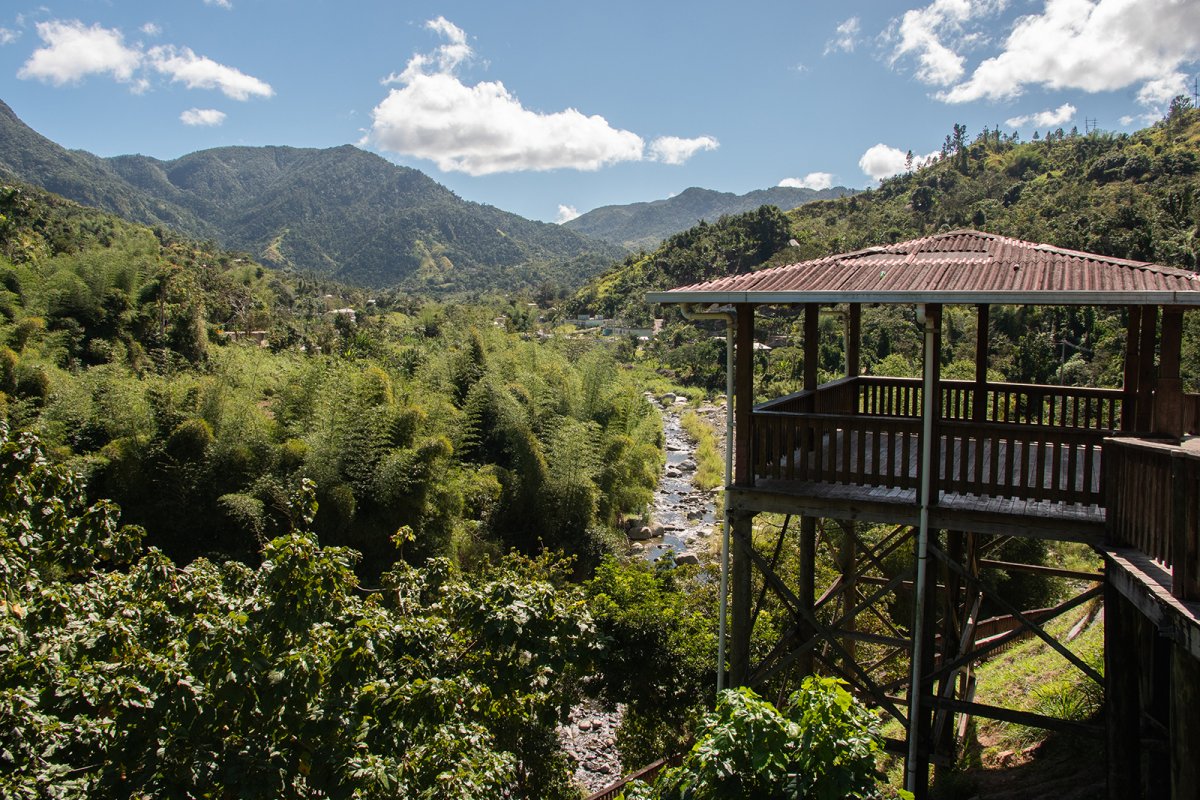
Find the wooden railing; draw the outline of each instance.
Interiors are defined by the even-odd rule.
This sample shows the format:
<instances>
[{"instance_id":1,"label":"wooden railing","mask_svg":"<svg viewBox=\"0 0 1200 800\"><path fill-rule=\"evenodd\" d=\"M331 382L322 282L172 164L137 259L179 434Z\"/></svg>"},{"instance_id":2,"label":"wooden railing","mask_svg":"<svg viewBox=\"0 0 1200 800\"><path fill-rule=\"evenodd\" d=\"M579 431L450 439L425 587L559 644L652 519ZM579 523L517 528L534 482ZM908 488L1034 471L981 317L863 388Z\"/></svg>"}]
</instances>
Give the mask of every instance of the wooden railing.
<instances>
[{"instance_id":1,"label":"wooden railing","mask_svg":"<svg viewBox=\"0 0 1200 800\"><path fill-rule=\"evenodd\" d=\"M1016 424L1078 428L1112 432L1120 428L1123 395L1121 390L1008 383L987 383L982 421ZM867 376L838 379L813 390L800 392L760 404L755 410L794 413L858 414L872 416L920 418L922 411L922 382L916 379ZM970 421L975 419L976 383L969 381L941 381L941 417L946 420Z\"/></svg>"},{"instance_id":2,"label":"wooden railing","mask_svg":"<svg viewBox=\"0 0 1200 800\"><path fill-rule=\"evenodd\" d=\"M1114 544L1133 547L1172 568L1172 593L1181 599L1200 600L1200 455L1169 442L1156 442L1144 439L1112 438L1105 442L1105 456L1108 539Z\"/></svg>"},{"instance_id":3,"label":"wooden railing","mask_svg":"<svg viewBox=\"0 0 1200 800\"><path fill-rule=\"evenodd\" d=\"M682 762L682 755L677 755L664 759L660 759L617 781L598 792L588 796L585 800L612 800L620 795L631 782L638 780L652 784L662 770L669 767L678 767Z\"/></svg>"},{"instance_id":4,"label":"wooden railing","mask_svg":"<svg viewBox=\"0 0 1200 800\"><path fill-rule=\"evenodd\" d=\"M1093 505L1103 502L1100 468L1103 433L1090 430L1041 426L947 421L938 424L938 478L934 490L995 497L1007 497ZM919 419L848 414L808 414L762 411L753 413L752 449L755 476L769 479L908 489L917 487L921 424Z\"/></svg>"},{"instance_id":5,"label":"wooden railing","mask_svg":"<svg viewBox=\"0 0 1200 800\"><path fill-rule=\"evenodd\" d=\"M1100 471L1103 434L1092 430L998 423L944 422L938 426L941 442L938 489L973 495L1096 505L1104 503Z\"/></svg>"}]
</instances>

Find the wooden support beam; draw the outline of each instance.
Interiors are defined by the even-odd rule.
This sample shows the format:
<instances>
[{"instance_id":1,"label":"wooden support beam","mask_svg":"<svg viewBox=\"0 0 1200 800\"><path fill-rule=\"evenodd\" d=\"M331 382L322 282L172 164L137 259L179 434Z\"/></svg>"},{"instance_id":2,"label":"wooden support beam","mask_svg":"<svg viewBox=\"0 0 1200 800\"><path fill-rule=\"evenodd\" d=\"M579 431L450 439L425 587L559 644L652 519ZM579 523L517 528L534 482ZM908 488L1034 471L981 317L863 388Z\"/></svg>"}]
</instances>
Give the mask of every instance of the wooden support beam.
<instances>
[{"instance_id":1,"label":"wooden support beam","mask_svg":"<svg viewBox=\"0 0 1200 800\"><path fill-rule=\"evenodd\" d=\"M805 514L801 520L799 550L799 570L797 591L800 604L810 617L813 613L815 600L816 523L816 518ZM798 672L804 676L812 675L815 669L811 652L798 660ZM800 635L804 640L816 635L816 631L805 619L800 622Z\"/></svg>"},{"instance_id":2,"label":"wooden support beam","mask_svg":"<svg viewBox=\"0 0 1200 800\"><path fill-rule=\"evenodd\" d=\"M1180 361L1183 326L1183 307L1167 306L1163 308L1160 345L1160 357L1154 405L1154 431L1174 437L1181 437L1184 431L1182 384L1180 376Z\"/></svg>"},{"instance_id":3,"label":"wooden support beam","mask_svg":"<svg viewBox=\"0 0 1200 800\"><path fill-rule=\"evenodd\" d=\"M861 371L861 313L862 309L860 303L849 303L847 319L847 336L846 373L848 377L857 377Z\"/></svg>"},{"instance_id":4,"label":"wooden support beam","mask_svg":"<svg viewBox=\"0 0 1200 800\"><path fill-rule=\"evenodd\" d=\"M1171 797L1175 799L1200 797L1200 761L1195 757L1200 751L1200 714L1196 713L1200 705L1200 662L1178 646L1172 646L1171 689L1172 693L1169 737L1171 753Z\"/></svg>"},{"instance_id":5,"label":"wooden support beam","mask_svg":"<svg viewBox=\"0 0 1200 800\"><path fill-rule=\"evenodd\" d=\"M978 304L976 308L977 312L977 331L975 359L976 363L975 385L973 393L972 419L980 423L987 419L987 375L990 345L990 306L986 304Z\"/></svg>"},{"instance_id":6,"label":"wooden support beam","mask_svg":"<svg viewBox=\"0 0 1200 800\"><path fill-rule=\"evenodd\" d=\"M1038 714L952 698L936 698L932 701L937 707L985 718L1014 723L1026 726L1067 733L1081 737L1103 739L1106 731L1102 727Z\"/></svg>"},{"instance_id":7,"label":"wooden support beam","mask_svg":"<svg viewBox=\"0 0 1200 800\"><path fill-rule=\"evenodd\" d=\"M1107 788L1109 800L1123 800L1137 796L1140 785L1140 737L1135 733L1140 727L1139 696L1135 663L1129 656L1137 647L1135 611L1111 582L1105 584L1104 652L1105 656L1105 714L1107 733Z\"/></svg>"},{"instance_id":8,"label":"wooden support beam","mask_svg":"<svg viewBox=\"0 0 1200 800\"><path fill-rule=\"evenodd\" d=\"M1158 310L1156 306L1145 306L1142 310L1138 360L1138 397L1136 405L1136 431L1150 431L1153 423L1155 379L1155 351L1158 323Z\"/></svg>"},{"instance_id":9,"label":"wooden support beam","mask_svg":"<svg viewBox=\"0 0 1200 800\"><path fill-rule=\"evenodd\" d=\"M1135 431L1137 417L1136 412L1139 393L1138 381L1140 376L1139 352L1141 337L1141 306L1128 306L1127 311L1127 321L1123 375L1123 393L1121 427L1121 431Z\"/></svg>"},{"instance_id":10,"label":"wooden support beam","mask_svg":"<svg viewBox=\"0 0 1200 800\"><path fill-rule=\"evenodd\" d=\"M806 303L804 307L803 346L803 390L808 391L815 390L818 385L819 352L819 303Z\"/></svg>"},{"instance_id":11,"label":"wooden support beam","mask_svg":"<svg viewBox=\"0 0 1200 800\"><path fill-rule=\"evenodd\" d=\"M754 337L754 306L750 304L737 304L736 312L735 388L735 414L734 451L735 457L734 484L738 486L753 486L753 475L751 444L751 415L754 403L753 351Z\"/></svg>"},{"instance_id":12,"label":"wooden support beam","mask_svg":"<svg viewBox=\"0 0 1200 800\"><path fill-rule=\"evenodd\" d=\"M752 569L754 561L752 542L753 514L736 513L731 515L731 554L730 579L732 587L730 622L730 688L745 685L749 676L750 649L751 635Z\"/></svg>"}]
</instances>

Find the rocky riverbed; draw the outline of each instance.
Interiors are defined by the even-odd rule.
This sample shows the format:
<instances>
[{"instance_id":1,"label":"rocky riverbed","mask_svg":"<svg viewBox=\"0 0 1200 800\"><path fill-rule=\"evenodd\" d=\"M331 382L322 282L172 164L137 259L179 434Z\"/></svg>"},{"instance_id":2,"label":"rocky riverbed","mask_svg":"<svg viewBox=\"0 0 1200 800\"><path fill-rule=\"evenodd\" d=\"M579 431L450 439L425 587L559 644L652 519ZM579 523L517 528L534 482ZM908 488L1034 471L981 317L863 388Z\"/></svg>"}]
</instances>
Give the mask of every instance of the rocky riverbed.
<instances>
[{"instance_id":1,"label":"rocky riverbed","mask_svg":"<svg viewBox=\"0 0 1200 800\"><path fill-rule=\"evenodd\" d=\"M629 526L630 552L653 562L670 552L677 564L698 563L715 528L715 493L698 490L693 483L696 465L693 453L695 444L681 428L680 417L688 408L686 401L677 402L673 394L662 398L651 398L662 414L667 458L654 499L649 519L633 521ZM597 792L618 780L625 773L615 746L615 731L620 722L622 709L607 711L590 700L572 709L568 722L558 729L565 750L576 760L575 780L589 792ZM724 408L707 404L697 411L716 429L719 446L723 446Z\"/></svg>"},{"instance_id":2,"label":"rocky riverbed","mask_svg":"<svg viewBox=\"0 0 1200 800\"><path fill-rule=\"evenodd\" d=\"M677 563L698 563L700 551L707 547L715 525L715 493L698 489L693 482L697 464L693 454L695 444L682 429L680 417L688 409L685 400L668 395L661 401L656 399L663 416L666 462L654 500L648 525L636 522L630 526L631 550L652 562L671 551ZM696 412L712 424L721 440L723 432L723 409L707 404Z\"/></svg>"}]
</instances>

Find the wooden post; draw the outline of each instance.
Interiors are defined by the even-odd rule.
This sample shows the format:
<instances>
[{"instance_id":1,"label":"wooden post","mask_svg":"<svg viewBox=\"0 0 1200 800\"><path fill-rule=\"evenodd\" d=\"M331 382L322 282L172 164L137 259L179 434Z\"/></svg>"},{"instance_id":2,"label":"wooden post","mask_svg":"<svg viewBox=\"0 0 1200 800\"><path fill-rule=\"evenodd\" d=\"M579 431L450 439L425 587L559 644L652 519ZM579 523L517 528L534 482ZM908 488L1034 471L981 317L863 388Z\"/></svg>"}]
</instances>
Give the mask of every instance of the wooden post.
<instances>
[{"instance_id":1,"label":"wooden post","mask_svg":"<svg viewBox=\"0 0 1200 800\"><path fill-rule=\"evenodd\" d=\"M745 685L749 677L750 660L752 587L752 560L749 549L753 540L753 513L731 513L731 533L732 547L730 577L732 586L730 632L731 636L729 657L730 677L728 686L732 688Z\"/></svg>"},{"instance_id":2,"label":"wooden post","mask_svg":"<svg viewBox=\"0 0 1200 800\"><path fill-rule=\"evenodd\" d=\"M1141 321L1141 306L1128 306L1127 311L1127 324L1124 361L1121 431L1135 431L1137 416L1138 382L1140 373L1139 356Z\"/></svg>"},{"instance_id":3,"label":"wooden post","mask_svg":"<svg viewBox=\"0 0 1200 800\"><path fill-rule=\"evenodd\" d=\"M811 612L815 606L816 517L806 515L801 518L800 537L799 570L797 592L801 604ZM802 677L814 674L814 651L811 650L797 660L797 671ZM801 641L807 641L817 634L809 624L800 625L799 637Z\"/></svg>"},{"instance_id":4,"label":"wooden post","mask_svg":"<svg viewBox=\"0 0 1200 800\"><path fill-rule=\"evenodd\" d=\"M744 685L748 678L751 634L752 562L748 548L752 545L753 513L731 514L731 531L732 547L730 573L731 589L730 640L730 687ZM735 393L735 445L734 486L753 486L754 480L751 449L752 435L751 424L754 398L753 379L753 362L754 307L750 304L737 304L736 309Z\"/></svg>"},{"instance_id":5,"label":"wooden post","mask_svg":"<svg viewBox=\"0 0 1200 800\"><path fill-rule=\"evenodd\" d=\"M1136 633L1136 611L1123 597L1110 581L1106 581L1104 591L1105 716L1107 744L1107 787L1109 800L1123 800L1140 796L1141 742L1139 733L1141 721L1136 659L1130 657L1139 645Z\"/></svg>"},{"instance_id":6,"label":"wooden post","mask_svg":"<svg viewBox=\"0 0 1200 800\"><path fill-rule=\"evenodd\" d=\"M861 303L849 303L847 323L847 338L846 371L847 377L857 377L861 371L861 360L860 356L861 342Z\"/></svg>"},{"instance_id":7,"label":"wooden post","mask_svg":"<svg viewBox=\"0 0 1200 800\"><path fill-rule=\"evenodd\" d=\"M808 391L816 389L818 384L819 352L819 304L813 303L807 303L804 307L803 376L803 390Z\"/></svg>"},{"instance_id":8,"label":"wooden post","mask_svg":"<svg viewBox=\"0 0 1200 800\"><path fill-rule=\"evenodd\" d=\"M930 506L937 505L940 497L941 483L940 477L941 467L941 450L940 421L944 412L941 395L941 368L940 364L942 341L942 306L938 304L926 305L926 312L934 321L933 364L933 393L934 401L933 444L931 456L931 485Z\"/></svg>"},{"instance_id":9,"label":"wooden post","mask_svg":"<svg viewBox=\"0 0 1200 800\"><path fill-rule=\"evenodd\" d=\"M977 335L975 361L976 372L973 398L972 419L977 422L984 422L987 417L987 375L990 344L990 332L989 328L990 306L986 304L977 304Z\"/></svg>"},{"instance_id":10,"label":"wooden post","mask_svg":"<svg viewBox=\"0 0 1200 800\"><path fill-rule=\"evenodd\" d=\"M1172 595L1184 601L1200 600L1200 575L1196 572L1200 563L1200 544L1197 540L1197 500L1191 488L1195 485L1197 463L1191 455L1177 451L1172 453L1171 464L1172 495L1171 510Z\"/></svg>"},{"instance_id":11,"label":"wooden post","mask_svg":"<svg viewBox=\"0 0 1200 800\"><path fill-rule=\"evenodd\" d=\"M924 616L920 670L921 679L910 688L910 692L917 692L919 697L919 712L915 718L909 720L908 737L915 736L918 741L916 778L914 792L916 800L929 800L929 769L933 747L933 684L926 686L923 677L934 671L936 659L935 646L937 631L936 627L937 587L938 570L928 569L925 575L925 594L927 599L924 609ZM940 533L932 528L929 532L930 542L937 544Z\"/></svg>"},{"instance_id":12,"label":"wooden post","mask_svg":"<svg viewBox=\"0 0 1200 800\"><path fill-rule=\"evenodd\" d=\"M1180 360L1183 324L1183 307L1164 306L1163 310L1160 346L1160 358L1154 406L1154 431L1174 437L1181 437L1183 433L1183 407L1182 384L1180 376Z\"/></svg>"},{"instance_id":13,"label":"wooden post","mask_svg":"<svg viewBox=\"0 0 1200 800\"><path fill-rule=\"evenodd\" d=\"M735 385L734 389L735 399L735 466L734 485L748 486L753 484L751 457L751 424L754 399L753 379L754 307L749 304L737 304L736 312Z\"/></svg>"},{"instance_id":14,"label":"wooden post","mask_svg":"<svg viewBox=\"0 0 1200 800\"><path fill-rule=\"evenodd\" d=\"M1145 306L1142 312L1138 362L1138 398L1136 408L1136 431L1150 431L1153 423L1155 379L1155 347L1157 335L1158 310L1156 306Z\"/></svg>"},{"instance_id":15,"label":"wooden post","mask_svg":"<svg viewBox=\"0 0 1200 800\"><path fill-rule=\"evenodd\" d=\"M1200 761L1195 757L1200 750L1200 715L1196 710L1200 705L1200 662L1178 644L1172 646L1172 670L1171 674L1172 696L1170 719L1171 774L1171 797L1176 799L1200 797Z\"/></svg>"}]
</instances>

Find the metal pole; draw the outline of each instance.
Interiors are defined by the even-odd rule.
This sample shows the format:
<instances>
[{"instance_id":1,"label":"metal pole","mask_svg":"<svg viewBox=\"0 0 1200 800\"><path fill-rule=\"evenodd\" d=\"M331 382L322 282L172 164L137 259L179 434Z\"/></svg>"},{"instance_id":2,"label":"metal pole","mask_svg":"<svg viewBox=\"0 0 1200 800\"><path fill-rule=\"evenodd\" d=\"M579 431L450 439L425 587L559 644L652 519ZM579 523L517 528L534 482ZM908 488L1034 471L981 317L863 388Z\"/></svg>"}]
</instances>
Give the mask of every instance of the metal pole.
<instances>
[{"instance_id":1,"label":"metal pole","mask_svg":"<svg viewBox=\"0 0 1200 800\"><path fill-rule=\"evenodd\" d=\"M734 394L734 344L735 318L732 312L695 312L691 304L683 304L680 312L688 320L719 319L726 322L726 420L724 485L726 489L731 485L733 472ZM728 591L730 558L730 526L728 502L726 501L723 517L720 572L719 599L717 693L725 689L725 658L727 642Z\"/></svg>"}]
</instances>

